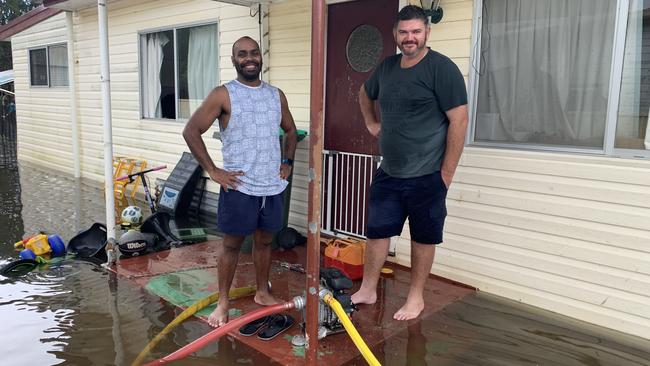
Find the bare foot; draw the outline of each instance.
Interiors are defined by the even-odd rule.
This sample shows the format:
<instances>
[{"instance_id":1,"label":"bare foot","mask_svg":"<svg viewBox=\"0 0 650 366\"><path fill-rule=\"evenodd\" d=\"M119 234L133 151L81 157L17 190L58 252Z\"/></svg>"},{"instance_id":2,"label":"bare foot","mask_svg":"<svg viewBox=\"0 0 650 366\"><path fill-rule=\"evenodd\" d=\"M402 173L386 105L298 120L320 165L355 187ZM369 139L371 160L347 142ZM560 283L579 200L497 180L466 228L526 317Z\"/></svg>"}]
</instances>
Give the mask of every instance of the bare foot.
<instances>
[{"instance_id":1,"label":"bare foot","mask_svg":"<svg viewBox=\"0 0 650 366\"><path fill-rule=\"evenodd\" d=\"M401 321L414 319L418 317L424 308L424 300L411 300L407 299L406 303L394 314L393 318L396 320L401 320Z\"/></svg>"},{"instance_id":2,"label":"bare foot","mask_svg":"<svg viewBox=\"0 0 650 366\"><path fill-rule=\"evenodd\" d=\"M229 307L229 303L225 301L220 301L214 311L209 315L208 319L208 323L212 326L216 328L220 327L226 324L228 320Z\"/></svg>"},{"instance_id":3,"label":"bare foot","mask_svg":"<svg viewBox=\"0 0 650 366\"><path fill-rule=\"evenodd\" d=\"M351 298L352 303L357 304L373 304L376 302L377 296L376 291L368 291L361 288L361 289L352 295Z\"/></svg>"},{"instance_id":4,"label":"bare foot","mask_svg":"<svg viewBox=\"0 0 650 366\"><path fill-rule=\"evenodd\" d=\"M269 292L261 292L257 291L254 297L254 302L260 305L264 306L268 306L278 304L284 302L273 297Z\"/></svg>"}]
</instances>

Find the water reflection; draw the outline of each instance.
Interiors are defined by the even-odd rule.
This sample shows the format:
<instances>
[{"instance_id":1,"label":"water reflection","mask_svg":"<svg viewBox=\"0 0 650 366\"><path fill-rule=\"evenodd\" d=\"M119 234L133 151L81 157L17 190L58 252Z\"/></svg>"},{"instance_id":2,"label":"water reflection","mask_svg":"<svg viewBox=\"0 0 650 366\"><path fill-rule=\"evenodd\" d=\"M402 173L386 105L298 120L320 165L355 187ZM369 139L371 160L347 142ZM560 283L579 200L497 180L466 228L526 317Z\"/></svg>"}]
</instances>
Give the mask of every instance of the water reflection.
<instances>
[{"instance_id":1,"label":"water reflection","mask_svg":"<svg viewBox=\"0 0 650 366\"><path fill-rule=\"evenodd\" d=\"M0 169L0 262L3 257L3 248L7 247L11 245L22 237L24 230L24 226L21 213L22 209L20 178L20 174L18 169L8 168Z\"/></svg>"},{"instance_id":2,"label":"water reflection","mask_svg":"<svg viewBox=\"0 0 650 366\"><path fill-rule=\"evenodd\" d=\"M120 279L93 263L76 260L66 260L41 266L26 275L16 278L0 277L0 342L3 352L1 365L51 365L60 364L85 365L129 365L153 336L159 332L177 315L175 309L128 280ZM81 230L86 230L93 222L104 222L103 189L93 183L74 179L49 170L22 163L19 169L0 168L0 267L18 258L18 253L13 250L13 244L24 236L42 231L61 235L66 243ZM176 329L157 346L151 357L164 356L206 333L210 327L197 321L193 321ZM234 352L242 358L242 352L225 339L224 353ZM218 349L216 344L199 355L215 360L214 352ZM205 358L188 359L185 364L205 364ZM233 364L230 358L221 364Z\"/></svg>"},{"instance_id":3,"label":"water reflection","mask_svg":"<svg viewBox=\"0 0 650 366\"><path fill-rule=\"evenodd\" d=\"M407 326L408 336L406 351L406 366L427 366L426 357L427 352L426 345L426 337L422 334L421 325L421 321L417 321Z\"/></svg>"},{"instance_id":4,"label":"water reflection","mask_svg":"<svg viewBox=\"0 0 650 366\"><path fill-rule=\"evenodd\" d=\"M386 358L384 364L415 366L427 365L464 366L472 365L489 366L556 365L595 366L650 366L650 341L592 326L545 311L491 295L476 293L448 305L440 311L426 318L409 322L405 330L387 341L383 349ZM407 355L405 359L399 355Z\"/></svg>"},{"instance_id":5,"label":"water reflection","mask_svg":"<svg viewBox=\"0 0 650 366\"><path fill-rule=\"evenodd\" d=\"M128 280L118 278L92 263L75 260L67 260L41 267L19 278L0 278L0 342L3 352L0 364L5 365L128 365L157 333L181 312ZM378 306L370 321L376 327L398 327L402 332L379 346L370 345L385 365L554 365L650 365L650 342L614 333L516 303L480 293L466 297L423 319L405 324L392 322L392 313L385 305L403 295L395 285L384 278L380 281ZM18 257L12 244L24 235L42 230L61 235L66 242L79 231L104 220L103 191L100 187L23 164L19 170L0 169L0 266ZM271 360L247 347L224 337L181 363L187 365L217 364L222 365L242 364L269 365ZM156 346L149 359L165 356L208 332L211 328L203 322L192 319L177 327ZM349 364L364 365L363 359L355 359ZM374 311L369 305L359 311ZM342 334L333 337L348 337Z\"/></svg>"}]
</instances>

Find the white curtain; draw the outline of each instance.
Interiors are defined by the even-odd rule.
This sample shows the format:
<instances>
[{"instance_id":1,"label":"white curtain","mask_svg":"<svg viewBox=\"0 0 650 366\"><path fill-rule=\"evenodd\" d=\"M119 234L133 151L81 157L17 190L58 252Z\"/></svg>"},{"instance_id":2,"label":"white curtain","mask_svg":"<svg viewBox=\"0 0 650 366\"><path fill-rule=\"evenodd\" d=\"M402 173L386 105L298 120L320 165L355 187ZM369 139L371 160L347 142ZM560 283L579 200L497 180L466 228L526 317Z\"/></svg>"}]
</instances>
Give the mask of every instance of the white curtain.
<instances>
[{"instance_id":1,"label":"white curtain","mask_svg":"<svg viewBox=\"0 0 650 366\"><path fill-rule=\"evenodd\" d=\"M161 95L161 88L160 73L163 60L163 48L170 40L162 33L153 33L141 36L142 68L142 90L143 116L146 118L161 118L162 116L160 101Z\"/></svg>"},{"instance_id":2,"label":"white curtain","mask_svg":"<svg viewBox=\"0 0 650 366\"><path fill-rule=\"evenodd\" d=\"M207 25L198 27L191 28L189 33L187 77L189 102L189 114L191 115L213 88L217 86L218 80L217 68L218 56L217 25Z\"/></svg>"},{"instance_id":3,"label":"white curtain","mask_svg":"<svg viewBox=\"0 0 650 366\"><path fill-rule=\"evenodd\" d=\"M67 45L57 45L53 46L49 46L48 51L50 86L68 86L68 70L67 49Z\"/></svg>"},{"instance_id":4,"label":"white curtain","mask_svg":"<svg viewBox=\"0 0 650 366\"><path fill-rule=\"evenodd\" d=\"M616 1L606 0L484 0L480 57L476 62L479 72L479 87L476 129L476 141L484 141L592 147L602 147L605 127Z\"/></svg>"}]
</instances>

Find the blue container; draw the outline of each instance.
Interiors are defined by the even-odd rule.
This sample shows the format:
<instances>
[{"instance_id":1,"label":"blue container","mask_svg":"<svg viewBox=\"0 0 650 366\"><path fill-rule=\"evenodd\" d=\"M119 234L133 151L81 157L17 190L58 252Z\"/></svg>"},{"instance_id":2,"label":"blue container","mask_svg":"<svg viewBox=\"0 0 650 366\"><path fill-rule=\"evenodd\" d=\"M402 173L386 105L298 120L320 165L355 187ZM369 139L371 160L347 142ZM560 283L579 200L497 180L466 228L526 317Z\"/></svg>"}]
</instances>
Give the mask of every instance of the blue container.
<instances>
[{"instance_id":1,"label":"blue container","mask_svg":"<svg viewBox=\"0 0 650 366\"><path fill-rule=\"evenodd\" d=\"M65 255L66 251L65 245L61 237L60 236L55 234L56 235L52 235L48 236L48 242L51 248L53 257L56 257Z\"/></svg>"},{"instance_id":2,"label":"blue container","mask_svg":"<svg viewBox=\"0 0 650 366\"><path fill-rule=\"evenodd\" d=\"M34 260L36 259L36 255L32 250L28 249L23 249L19 254L20 258L25 259L29 259Z\"/></svg>"}]
</instances>

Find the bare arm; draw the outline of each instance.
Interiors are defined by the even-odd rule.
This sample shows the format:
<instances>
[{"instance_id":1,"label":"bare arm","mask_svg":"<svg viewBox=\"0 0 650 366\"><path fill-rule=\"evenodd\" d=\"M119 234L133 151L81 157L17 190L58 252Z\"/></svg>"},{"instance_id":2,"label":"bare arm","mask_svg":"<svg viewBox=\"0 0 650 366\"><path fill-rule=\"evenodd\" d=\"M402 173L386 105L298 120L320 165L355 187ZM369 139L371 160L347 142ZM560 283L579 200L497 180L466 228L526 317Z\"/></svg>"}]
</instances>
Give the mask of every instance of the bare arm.
<instances>
[{"instance_id":1,"label":"bare arm","mask_svg":"<svg viewBox=\"0 0 650 366\"><path fill-rule=\"evenodd\" d=\"M363 84L360 89L359 96L359 103L361 112L366 126L368 130L373 136L378 137L381 131L381 125L376 115L375 110L375 101L369 98L365 90L365 86Z\"/></svg>"},{"instance_id":2,"label":"bare arm","mask_svg":"<svg viewBox=\"0 0 650 366\"><path fill-rule=\"evenodd\" d=\"M281 107L282 111L281 128L285 131L284 157L292 160L294 159L297 142L297 133L295 123L288 106L288 102L284 93L280 90ZM282 179L288 179L292 169L292 165L282 164L280 170L280 175Z\"/></svg>"},{"instance_id":3,"label":"bare arm","mask_svg":"<svg viewBox=\"0 0 650 366\"><path fill-rule=\"evenodd\" d=\"M218 183L227 191L229 187L235 188L239 183L237 176L244 174L240 172L228 172L216 166L210 156L201 135L207 131L212 125L216 119L221 117L224 111L224 104L228 99L227 90L222 85L220 87L213 89L203 102L193 114L187 123L183 131L183 136L192 154L199 163L208 174L210 178Z\"/></svg>"},{"instance_id":4,"label":"bare arm","mask_svg":"<svg viewBox=\"0 0 650 366\"><path fill-rule=\"evenodd\" d=\"M447 134L445 153L441 169L441 175L446 186L450 187L454 175L464 147L465 136L468 123L468 118L467 105L462 105L445 112L449 120L449 126Z\"/></svg>"}]
</instances>

